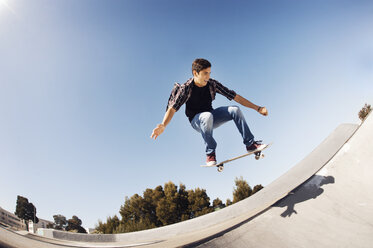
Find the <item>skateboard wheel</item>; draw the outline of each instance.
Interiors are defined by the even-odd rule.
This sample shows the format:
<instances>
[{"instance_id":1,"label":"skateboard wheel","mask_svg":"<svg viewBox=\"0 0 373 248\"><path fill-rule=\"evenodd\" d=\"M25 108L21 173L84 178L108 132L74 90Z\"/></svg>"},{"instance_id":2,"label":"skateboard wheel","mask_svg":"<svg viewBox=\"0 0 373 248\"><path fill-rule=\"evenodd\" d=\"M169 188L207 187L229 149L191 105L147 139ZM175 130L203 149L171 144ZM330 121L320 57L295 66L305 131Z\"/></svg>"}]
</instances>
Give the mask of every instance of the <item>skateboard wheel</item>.
<instances>
[{"instance_id":1,"label":"skateboard wheel","mask_svg":"<svg viewBox=\"0 0 373 248\"><path fill-rule=\"evenodd\" d=\"M255 159L258 160L261 158L261 152L257 152L256 154L255 152Z\"/></svg>"},{"instance_id":2,"label":"skateboard wheel","mask_svg":"<svg viewBox=\"0 0 373 248\"><path fill-rule=\"evenodd\" d=\"M217 170L219 171L217 172L222 172L224 168L223 166L218 166Z\"/></svg>"}]
</instances>

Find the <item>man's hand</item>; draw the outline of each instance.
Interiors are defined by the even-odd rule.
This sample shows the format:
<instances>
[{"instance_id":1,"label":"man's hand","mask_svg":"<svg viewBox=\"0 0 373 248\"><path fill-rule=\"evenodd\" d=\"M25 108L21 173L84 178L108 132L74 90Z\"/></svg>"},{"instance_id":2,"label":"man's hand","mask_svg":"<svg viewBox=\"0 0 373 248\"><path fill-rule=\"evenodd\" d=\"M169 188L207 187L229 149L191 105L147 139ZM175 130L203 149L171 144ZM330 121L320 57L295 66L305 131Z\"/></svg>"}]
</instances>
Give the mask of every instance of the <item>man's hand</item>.
<instances>
[{"instance_id":1,"label":"man's hand","mask_svg":"<svg viewBox=\"0 0 373 248\"><path fill-rule=\"evenodd\" d=\"M174 115L176 111L173 107L170 107L166 112L164 116L162 124L157 125L157 126L153 131L150 137L155 140L161 134L162 134L165 129L165 128L170 122Z\"/></svg>"},{"instance_id":2,"label":"man's hand","mask_svg":"<svg viewBox=\"0 0 373 248\"><path fill-rule=\"evenodd\" d=\"M259 107L258 112L263 115L266 116L268 115L268 111L267 111L266 107Z\"/></svg>"},{"instance_id":3,"label":"man's hand","mask_svg":"<svg viewBox=\"0 0 373 248\"><path fill-rule=\"evenodd\" d=\"M159 135L162 134L165 128L165 126L163 124L159 124L153 131L151 135L151 138L155 140L156 140Z\"/></svg>"}]
</instances>

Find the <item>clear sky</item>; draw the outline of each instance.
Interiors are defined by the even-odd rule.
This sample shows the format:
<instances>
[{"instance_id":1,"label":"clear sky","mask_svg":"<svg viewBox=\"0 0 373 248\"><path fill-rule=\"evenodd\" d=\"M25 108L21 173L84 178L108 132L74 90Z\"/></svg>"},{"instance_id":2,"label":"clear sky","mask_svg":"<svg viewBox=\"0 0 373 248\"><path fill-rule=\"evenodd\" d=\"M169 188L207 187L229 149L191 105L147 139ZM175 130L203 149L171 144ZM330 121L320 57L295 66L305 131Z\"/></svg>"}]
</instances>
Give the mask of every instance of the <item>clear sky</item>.
<instances>
[{"instance_id":1,"label":"clear sky","mask_svg":"<svg viewBox=\"0 0 373 248\"><path fill-rule=\"evenodd\" d=\"M311 151L341 123L359 123L357 112L367 103L373 104L373 2L354 0L270 1L120 0L0 0L0 206L14 213L17 194L26 197L37 206L39 218L52 220L53 214L61 214L70 219L73 214L81 218L85 227L94 227L98 220L117 214L126 197L171 181L185 184L188 189L199 187L206 189L211 201L217 197L224 201L232 196L235 178L242 176L252 186L259 184L267 185L292 167ZM204 146L201 136L191 128L182 107L165 131L156 141L150 139L152 129L162 121L168 97L174 82L184 83L191 75L191 62L200 56L212 62L212 77L256 104L268 107L269 117L264 117L249 108L243 110L255 138L274 143L266 152L266 158L258 162L251 156L227 165L223 173L218 173L215 168L200 168L205 161ZM245 150L240 136L233 123L228 123L214 131L218 143L217 158L221 160L242 154ZM234 104L218 94L214 107Z\"/></svg>"}]
</instances>

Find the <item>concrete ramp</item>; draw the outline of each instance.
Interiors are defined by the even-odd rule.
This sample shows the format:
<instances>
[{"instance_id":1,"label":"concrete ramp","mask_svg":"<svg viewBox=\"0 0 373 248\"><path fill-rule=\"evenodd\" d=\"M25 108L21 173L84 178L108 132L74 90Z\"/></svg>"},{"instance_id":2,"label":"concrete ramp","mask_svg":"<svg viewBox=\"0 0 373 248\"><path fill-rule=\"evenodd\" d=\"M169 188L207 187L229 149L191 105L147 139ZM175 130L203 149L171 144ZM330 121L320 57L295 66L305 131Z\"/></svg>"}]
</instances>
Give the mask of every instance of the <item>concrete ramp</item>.
<instances>
[{"instance_id":1,"label":"concrete ramp","mask_svg":"<svg viewBox=\"0 0 373 248\"><path fill-rule=\"evenodd\" d=\"M283 199L279 201L262 214L232 230L221 234L198 246L199 247L325 247L373 247L373 116L371 115L353 136L331 160L313 176Z\"/></svg>"},{"instance_id":2,"label":"concrete ramp","mask_svg":"<svg viewBox=\"0 0 373 248\"><path fill-rule=\"evenodd\" d=\"M13 247L154 247L313 247L372 247L373 241L373 157L372 153L373 143L373 119L371 114L361 126L348 124L341 125L335 130L313 151L305 158L282 176L256 194L249 198L218 211L198 218L164 227L132 233L109 235L92 235L74 234L46 229L42 230L43 237L17 235L4 229L0 228L0 244L13 244ZM4 235L8 235L8 239L3 239Z\"/></svg>"}]
</instances>

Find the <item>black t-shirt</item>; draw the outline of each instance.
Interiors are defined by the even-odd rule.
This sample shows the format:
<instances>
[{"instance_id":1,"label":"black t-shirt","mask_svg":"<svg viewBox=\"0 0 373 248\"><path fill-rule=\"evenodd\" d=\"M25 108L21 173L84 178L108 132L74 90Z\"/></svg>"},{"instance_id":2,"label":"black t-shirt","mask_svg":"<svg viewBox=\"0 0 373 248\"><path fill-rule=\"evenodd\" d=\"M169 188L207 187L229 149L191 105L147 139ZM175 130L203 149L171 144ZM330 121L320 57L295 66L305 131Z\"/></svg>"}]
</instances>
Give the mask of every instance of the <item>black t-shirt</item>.
<instances>
[{"instance_id":1,"label":"black t-shirt","mask_svg":"<svg viewBox=\"0 0 373 248\"><path fill-rule=\"evenodd\" d=\"M199 87L193 83L192 94L188 101L186 103L186 107L185 111L186 115L189 119L190 123L191 122L196 114L203 112L209 112L213 110L212 105L212 99L209 87L209 82L206 86L202 87Z\"/></svg>"}]
</instances>

